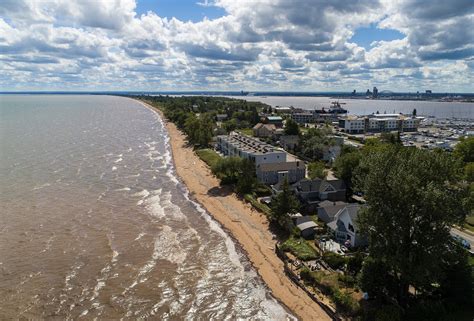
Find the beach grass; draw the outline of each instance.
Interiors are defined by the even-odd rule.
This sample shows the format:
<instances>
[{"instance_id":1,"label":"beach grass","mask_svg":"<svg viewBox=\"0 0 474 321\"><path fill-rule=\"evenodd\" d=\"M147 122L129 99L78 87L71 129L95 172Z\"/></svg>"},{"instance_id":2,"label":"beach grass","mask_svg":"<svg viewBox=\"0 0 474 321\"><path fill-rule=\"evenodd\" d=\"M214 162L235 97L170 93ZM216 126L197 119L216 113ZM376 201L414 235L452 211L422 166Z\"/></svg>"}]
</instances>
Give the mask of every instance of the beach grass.
<instances>
[{"instance_id":1,"label":"beach grass","mask_svg":"<svg viewBox=\"0 0 474 321\"><path fill-rule=\"evenodd\" d=\"M269 216L271 215L271 211L269 207L266 205L261 203L251 194L245 194L243 198L247 201L255 208L266 215Z\"/></svg>"},{"instance_id":2,"label":"beach grass","mask_svg":"<svg viewBox=\"0 0 474 321\"><path fill-rule=\"evenodd\" d=\"M194 151L198 156L201 159L210 167L212 168L222 157L212 149L198 149Z\"/></svg>"}]
</instances>

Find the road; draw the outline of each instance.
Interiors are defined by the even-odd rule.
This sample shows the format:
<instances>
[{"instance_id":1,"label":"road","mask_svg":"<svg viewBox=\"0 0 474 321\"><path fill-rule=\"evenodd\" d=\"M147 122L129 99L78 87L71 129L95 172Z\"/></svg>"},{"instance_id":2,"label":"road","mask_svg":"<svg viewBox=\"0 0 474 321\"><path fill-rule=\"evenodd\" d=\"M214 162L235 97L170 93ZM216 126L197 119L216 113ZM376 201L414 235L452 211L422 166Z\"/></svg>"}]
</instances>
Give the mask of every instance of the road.
<instances>
[{"instance_id":1,"label":"road","mask_svg":"<svg viewBox=\"0 0 474 321\"><path fill-rule=\"evenodd\" d=\"M451 234L459 236L469 242L471 246L471 251L473 251L474 249L474 236L473 234L462 231L456 228L452 228L451 230Z\"/></svg>"}]
</instances>

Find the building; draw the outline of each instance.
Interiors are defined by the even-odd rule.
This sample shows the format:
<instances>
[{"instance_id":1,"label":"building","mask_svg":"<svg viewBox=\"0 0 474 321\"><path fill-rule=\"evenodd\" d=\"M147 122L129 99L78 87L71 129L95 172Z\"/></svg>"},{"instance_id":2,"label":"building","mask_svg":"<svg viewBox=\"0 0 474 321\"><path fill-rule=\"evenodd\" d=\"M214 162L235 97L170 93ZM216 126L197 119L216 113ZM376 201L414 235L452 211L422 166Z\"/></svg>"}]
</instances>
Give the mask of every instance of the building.
<instances>
[{"instance_id":1,"label":"building","mask_svg":"<svg viewBox=\"0 0 474 321\"><path fill-rule=\"evenodd\" d=\"M271 137L273 136L277 128L276 127L274 124L269 124L257 123L253 128L253 132L254 136L259 137L265 137L263 138Z\"/></svg>"},{"instance_id":2,"label":"building","mask_svg":"<svg viewBox=\"0 0 474 321\"><path fill-rule=\"evenodd\" d=\"M314 122L314 117L313 113L309 112L294 112L296 113L292 113L291 116L292 120L299 124L303 124L310 123Z\"/></svg>"},{"instance_id":3,"label":"building","mask_svg":"<svg viewBox=\"0 0 474 321\"><path fill-rule=\"evenodd\" d=\"M228 119L228 115L226 114L217 114L215 118L216 120L216 121L220 122L224 121Z\"/></svg>"},{"instance_id":4,"label":"building","mask_svg":"<svg viewBox=\"0 0 474 321\"><path fill-rule=\"evenodd\" d=\"M327 200L319 203L317 208L317 212L318 218L322 221L327 224L335 220L335 217L337 213L348 205L348 203L341 201L331 201Z\"/></svg>"},{"instance_id":5,"label":"building","mask_svg":"<svg viewBox=\"0 0 474 321\"><path fill-rule=\"evenodd\" d=\"M334 202L337 201L346 201L346 187L343 181L339 179L333 180L324 180L317 178L312 180L308 179L303 179L295 184L295 193L301 201L306 211L311 212L317 209L319 202L327 200Z\"/></svg>"},{"instance_id":6,"label":"building","mask_svg":"<svg viewBox=\"0 0 474 321\"><path fill-rule=\"evenodd\" d=\"M266 116L265 119L265 123L269 124L273 124L274 125L278 128L284 127L283 126L283 118L280 116Z\"/></svg>"},{"instance_id":7,"label":"building","mask_svg":"<svg viewBox=\"0 0 474 321\"><path fill-rule=\"evenodd\" d=\"M299 143L299 136L297 135L283 135L279 138L279 142L280 146L286 150L294 150L295 148Z\"/></svg>"},{"instance_id":8,"label":"building","mask_svg":"<svg viewBox=\"0 0 474 321\"><path fill-rule=\"evenodd\" d=\"M358 214L360 209L361 209L361 205L357 204L349 204L342 209L335 215L335 219L327 225L333 231L337 241L351 247L356 247L363 246L367 244L367 239L360 233L357 221Z\"/></svg>"},{"instance_id":9,"label":"building","mask_svg":"<svg viewBox=\"0 0 474 321\"><path fill-rule=\"evenodd\" d=\"M281 178L284 177L290 184L295 183L305 178L306 172L306 167L303 161L294 158L293 160L287 160L286 162L272 163L262 163L256 166L257 179L261 182L267 185L272 185L281 182Z\"/></svg>"},{"instance_id":10,"label":"building","mask_svg":"<svg viewBox=\"0 0 474 321\"><path fill-rule=\"evenodd\" d=\"M280 177L285 177L289 183L295 183L305 177L306 169L304 162L288 154L283 150L263 142L255 138L238 133L233 132L229 135L225 135L217 136L217 141L216 148L222 152L226 156L234 156L248 159L254 162L256 167L256 174L259 181L269 185L278 183Z\"/></svg>"},{"instance_id":11,"label":"building","mask_svg":"<svg viewBox=\"0 0 474 321\"><path fill-rule=\"evenodd\" d=\"M400 114L373 114L368 116L348 116L339 118L339 128L347 133L356 134L360 134L368 132L384 132L389 131L410 132L417 131L420 124L421 118L419 117L411 116Z\"/></svg>"},{"instance_id":12,"label":"building","mask_svg":"<svg viewBox=\"0 0 474 321\"><path fill-rule=\"evenodd\" d=\"M291 113L292 109L291 107L282 107L278 106L273 108L274 112L278 114L287 114Z\"/></svg>"},{"instance_id":13,"label":"building","mask_svg":"<svg viewBox=\"0 0 474 321\"><path fill-rule=\"evenodd\" d=\"M295 217L295 225L300 231L301 236L306 239L312 239L316 232L316 228L319 226L308 216L303 216L299 217Z\"/></svg>"},{"instance_id":14,"label":"building","mask_svg":"<svg viewBox=\"0 0 474 321\"><path fill-rule=\"evenodd\" d=\"M287 153L279 148L276 148L255 138L238 133L233 132L229 135L223 135L217 136L217 149L221 151L226 156L232 156L244 158L251 160L258 166L259 164L268 163L278 163L287 161Z\"/></svg>"},{"instance_id":15,"label":"building","mask_svg":"<svg viewBox=\"0 0 474 321\"><path fill-rule=\"evenodd\" d=\"M374 86L373 89L372 97L374 98L378 98L378 91L377 87Z\"/></svg>"}]
</instances>

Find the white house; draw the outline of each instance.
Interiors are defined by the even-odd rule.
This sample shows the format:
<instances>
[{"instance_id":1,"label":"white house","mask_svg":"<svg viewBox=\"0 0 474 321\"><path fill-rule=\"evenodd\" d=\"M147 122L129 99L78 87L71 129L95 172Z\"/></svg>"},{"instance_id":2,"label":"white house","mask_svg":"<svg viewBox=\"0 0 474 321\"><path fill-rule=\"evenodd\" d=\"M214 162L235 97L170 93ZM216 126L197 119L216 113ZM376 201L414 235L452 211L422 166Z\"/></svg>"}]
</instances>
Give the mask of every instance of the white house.
<instances>
[{"instance_id":1,"label":"white house","mask_svg":"<svg viewBox=\"0 0 474 321\"><path fill-rule=\"evenodd\" d=\"M345 244L351 247L363 246L367 244L367 241L365 237L361 235L358 225L357 220L358 215L361 205L357 204L349 204L340 210L336 215L333 221L328 224L328 226L334 233L337 241Z\"/></svg>"}]
</instances>

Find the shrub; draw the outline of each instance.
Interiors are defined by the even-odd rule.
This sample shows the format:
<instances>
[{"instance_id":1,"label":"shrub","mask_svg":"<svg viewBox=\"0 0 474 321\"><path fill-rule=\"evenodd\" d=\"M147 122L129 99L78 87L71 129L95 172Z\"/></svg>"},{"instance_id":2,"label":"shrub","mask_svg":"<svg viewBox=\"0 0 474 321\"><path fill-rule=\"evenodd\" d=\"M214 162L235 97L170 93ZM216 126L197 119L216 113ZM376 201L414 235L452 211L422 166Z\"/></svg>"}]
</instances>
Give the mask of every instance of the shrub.
<instances>
[{"instance_id":1,"label":"shrub","mask_svg":"<svg viewBox=\"0 0 474 321\"><path fill-rule=\"evenodd\" d=\"M347 260L347 259L342 256L332 252L326 252L325 254L324 252L323 258L329 266L333 269L340 269L346 264Z\"/></svg>"},{"instance_id":2,"label":"shrub","mask_svg":"<svg viewBox=\"0 0 474 321\"><path fill-rule=\"evenodd\" d=\"M350 315L353 315L359 312L360 308L360 306L358 302L349 294L348 294L337 289L333 291L331 296L335 304L344 312Z\"/></svg>"}]
</instances>

